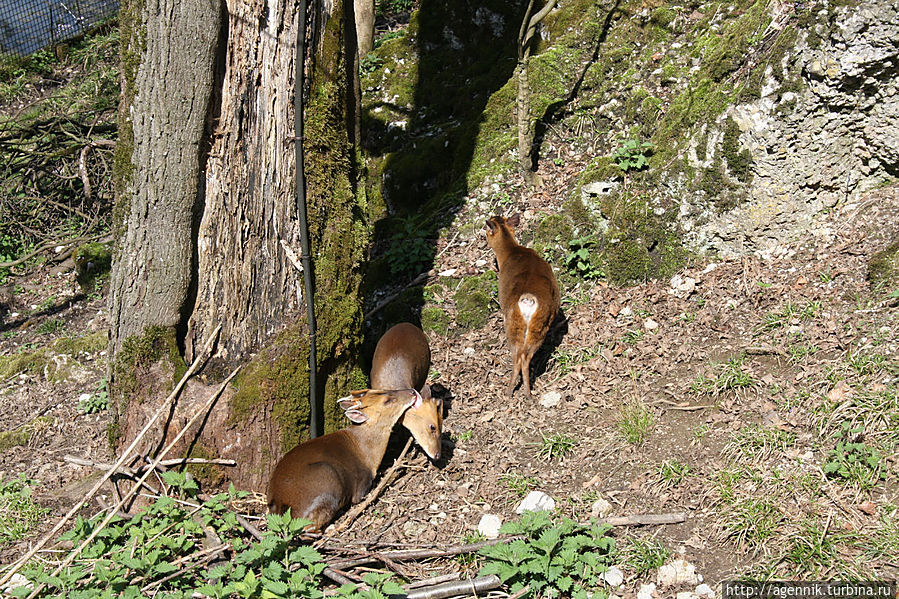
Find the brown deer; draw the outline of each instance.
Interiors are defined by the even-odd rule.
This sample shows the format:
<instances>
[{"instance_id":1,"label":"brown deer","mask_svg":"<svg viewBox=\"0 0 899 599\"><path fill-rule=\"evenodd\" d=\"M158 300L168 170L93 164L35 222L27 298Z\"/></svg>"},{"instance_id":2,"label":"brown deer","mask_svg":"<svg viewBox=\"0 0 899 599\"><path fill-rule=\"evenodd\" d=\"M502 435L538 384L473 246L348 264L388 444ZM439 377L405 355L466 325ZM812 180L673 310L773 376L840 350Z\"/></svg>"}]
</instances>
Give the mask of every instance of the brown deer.
<instances>
[{"instance_id":1,"label":"brown deer","mask_svg":"<svg viewBox=\"0 0 899 599\"><path fill-rule=\"evenodd\" d=\"M412 388L420 390L423 400L421 406L410 408L401 416L399 422L409 430L418 444L432 460L439 460L441 453L442 417L443 406L441 400L432 397L430 387L426 384L431 362L431 354L427 338L421 328L409 323L400 323L390 328L379 340L374 353L371 372L371 387L379 389L399 389Z\"/></svg>"},{"instance_id":2,"label":"brown deer","mask_svg":"<svg viewBox=\"0 0 899 599\"><path fill-rule=\"evenodd\" d=\"M290 508L293 517L311 520L310 530L320 530L334 519L339 511L352 503L358 503L369 489L385 452L392 428L408 408L421 406L422 396L414 389L386 391L378 390L353 391L350 396L337 400L350 420L358 424L302 443L283 456L273 471L268 488L268 503L270 511L280 514Z\"/></svg>"},{"instance_id":3,"label":"brown deer","mask_svg":"<svg viewBox=\"0 0 899 599\"><path fill-rule=\"evenodd\" d=\"M560 307L560 292L551 266L532 249L522 246L515 240L514 227L519 225L519 216L515 215L507 219L499 216L492 217L486 221L486 236L488 244L495 253L498 265L499 302L503 313L506 334L512 350L513 373L508 389L509 397L514 392L520 373L527 397L531 398L529 367L531 359L543 342Z\"/></svg>"}]
</instances>

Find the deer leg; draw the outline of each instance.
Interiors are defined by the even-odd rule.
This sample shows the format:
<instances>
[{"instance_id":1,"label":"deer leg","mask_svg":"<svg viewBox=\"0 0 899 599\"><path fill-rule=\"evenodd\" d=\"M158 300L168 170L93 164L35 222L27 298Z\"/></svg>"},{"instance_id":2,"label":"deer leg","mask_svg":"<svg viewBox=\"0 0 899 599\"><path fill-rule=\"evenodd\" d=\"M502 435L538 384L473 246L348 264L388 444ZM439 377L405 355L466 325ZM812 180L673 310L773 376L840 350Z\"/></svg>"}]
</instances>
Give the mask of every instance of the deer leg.
<instances>
[{"instance_id":1,"label":"deer leg","mask_svg":"<svg viewBox=\"0 0 899 599\"><path fill-rule=\"evenodd\" d=\"M513 373L507 391L507 395L511 398L517 385L520 372L520 353L518 347L514 347L512 355L513 361Z\"/></svg>"}]
</instances>

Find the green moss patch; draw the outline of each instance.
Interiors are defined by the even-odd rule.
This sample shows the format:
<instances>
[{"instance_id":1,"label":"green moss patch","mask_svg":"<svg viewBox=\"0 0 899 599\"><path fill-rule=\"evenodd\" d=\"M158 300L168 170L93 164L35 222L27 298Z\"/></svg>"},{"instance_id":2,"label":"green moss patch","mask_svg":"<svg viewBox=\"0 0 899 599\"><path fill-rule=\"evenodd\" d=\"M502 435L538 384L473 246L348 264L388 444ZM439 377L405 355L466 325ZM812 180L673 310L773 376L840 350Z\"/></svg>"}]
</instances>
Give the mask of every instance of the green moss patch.
<instances>
[{"instance_id":1,"label":"green moss patch","mask_svg":"<svg viewBox=\"0 0 899 599\"><path fill-rule=\"evenodd\" d=\"M899 239L885 249L873 255L869 262L868 278L873 283L885 284L889 286L899 286Z\"/></svg>"},{"instance_id":2,"label":"green moss patch","mask_svg":"<svg viewBox=\"0 0 899 599\"><path fill-rule=\"evenodd\" d=\"M480 275L465 278L454 294L454 299L456 306L456 324L463 330L469 330L484 327L490 315L495 310L496 305L493 301L497 296L498 290L496 272L491 270Z\"/></svg>"},{"instance_id":3,"label":"green moss patch","mask_svg":"<svg viewBox=\"0 0 899 599\"><path fill-rule=\"evenodd\" d=\"M27 445L31 435L30 431L24 427L13 431L6 431L0 432L0 453L14 447Z\"/></svg>"},{"instance_id":4,"label":"green moss patch","mask_svg":"<svg viewBox=\"0 0 899 599\"><path fill-rule=\"evenodd\" d=\"M602 210L609 220L609 227L601 248L606 274L611 283L620 285L640 282L654 278L666 278L681 268L686 262L688 255L682 244L673 219L673 209L669 209L659 215L642 196L621 194L602 201Z\"/></svg>"},{"instance_id":5,"label":"green moss patch","mask_svg":"<svg viewBox=\"0 0 899 599\"><path fill-rule=\"evenodd\" d=\"M236 392L232 401L231 422L239 422L258 412L262 406L271 406L274 421L278 425L282 448L290 448L308 438L309 414L309 373L307 357L309 353L308 336L303 326L297 325L279 335L245 367L235 380Z\"/></svg>"},{"instance_id":6,"label":"green moss patch","mask_svg":"<svg viewBox=\"0 0 899 599\"><path fill-rule=\"evenodd\" d=\"M427 332L432 332L445 337L448 334L450 322L450 315L443 309L436 306L426 306L422 308L421 317L421 321L422 329Z\"/></svg>"},{"instance_id":7,"label":"green moss patch","mask_svg":"<svg viewBox=\"0 0 899 599\"><path fill-rule=\"evenodd\" d=\"M152 326L146 328L143 335L133 335L125 339L113 362L110 395L114 407L113 417L114 421L123 414L130 401L141 401L167 395L186 372L187 367L178 349L174 329L166 327Z\"/></svg>"},{"instance_id":8,"label":"green moss patch","mask_svg":"<svg viewBox=\"0 0 899 599\"><path fill-rule=\"evenodd\" d=\"M92 354L105 350L108 344L108 333L105 331L98 331L87 335L79 337L63 337L58 339L54 342L52 347L55 352L68 354L76 357L82 354Z\"/></svg>"},{"instance_id":9,"label":"green moss patch","mask_svg":"<svg viewBox=\"0 0 899 599\"><path fill-rule=\"evenodd\" d=\"M89 243L79 246L74 253L73 258L75 265L76 279L82 291L89 292L94 290L95 282L109 273L111 265L112 252L109 244L93 243Z\"/></svg>"}]
</instances>

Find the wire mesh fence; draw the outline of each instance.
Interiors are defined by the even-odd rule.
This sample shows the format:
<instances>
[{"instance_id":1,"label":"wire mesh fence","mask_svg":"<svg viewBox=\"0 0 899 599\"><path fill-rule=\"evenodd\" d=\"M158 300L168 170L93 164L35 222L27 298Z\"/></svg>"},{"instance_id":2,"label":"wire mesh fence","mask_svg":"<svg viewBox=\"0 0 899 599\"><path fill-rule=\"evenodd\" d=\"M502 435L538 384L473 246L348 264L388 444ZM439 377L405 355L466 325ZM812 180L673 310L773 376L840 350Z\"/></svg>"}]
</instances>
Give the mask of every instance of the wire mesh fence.
<instances>
[{"instance_id":1,"label":"wire mesh fence","mask_svg":"<svg viewBox=\"0 0 899 599\"><path fill-rule=\"evenodd\" d=\"M0 51L25 56L47 46L65 41L84 32L103 20L110 17L118 10L120 0L0 0Z\"/></svg>"}]
</instances>

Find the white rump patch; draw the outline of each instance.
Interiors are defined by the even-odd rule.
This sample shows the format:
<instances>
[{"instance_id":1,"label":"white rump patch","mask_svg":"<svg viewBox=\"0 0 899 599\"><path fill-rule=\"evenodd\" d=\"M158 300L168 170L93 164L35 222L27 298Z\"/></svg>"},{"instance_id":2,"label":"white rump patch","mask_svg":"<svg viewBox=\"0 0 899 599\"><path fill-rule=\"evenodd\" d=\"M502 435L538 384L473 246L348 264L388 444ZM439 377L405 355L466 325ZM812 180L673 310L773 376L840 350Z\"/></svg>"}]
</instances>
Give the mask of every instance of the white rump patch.
<instances>
[{"instance_id":1,"label":"white rump patch","mask_svg":"<svg viewBox=\"0 0 899 599\"><path fill-rule=\"evenodd\" d=\"M536 297L532 294L527 293L520 296L518 303L519 310L524 320L528 323L538 308L538 302Z\"/></svg>"}]
</instances>

